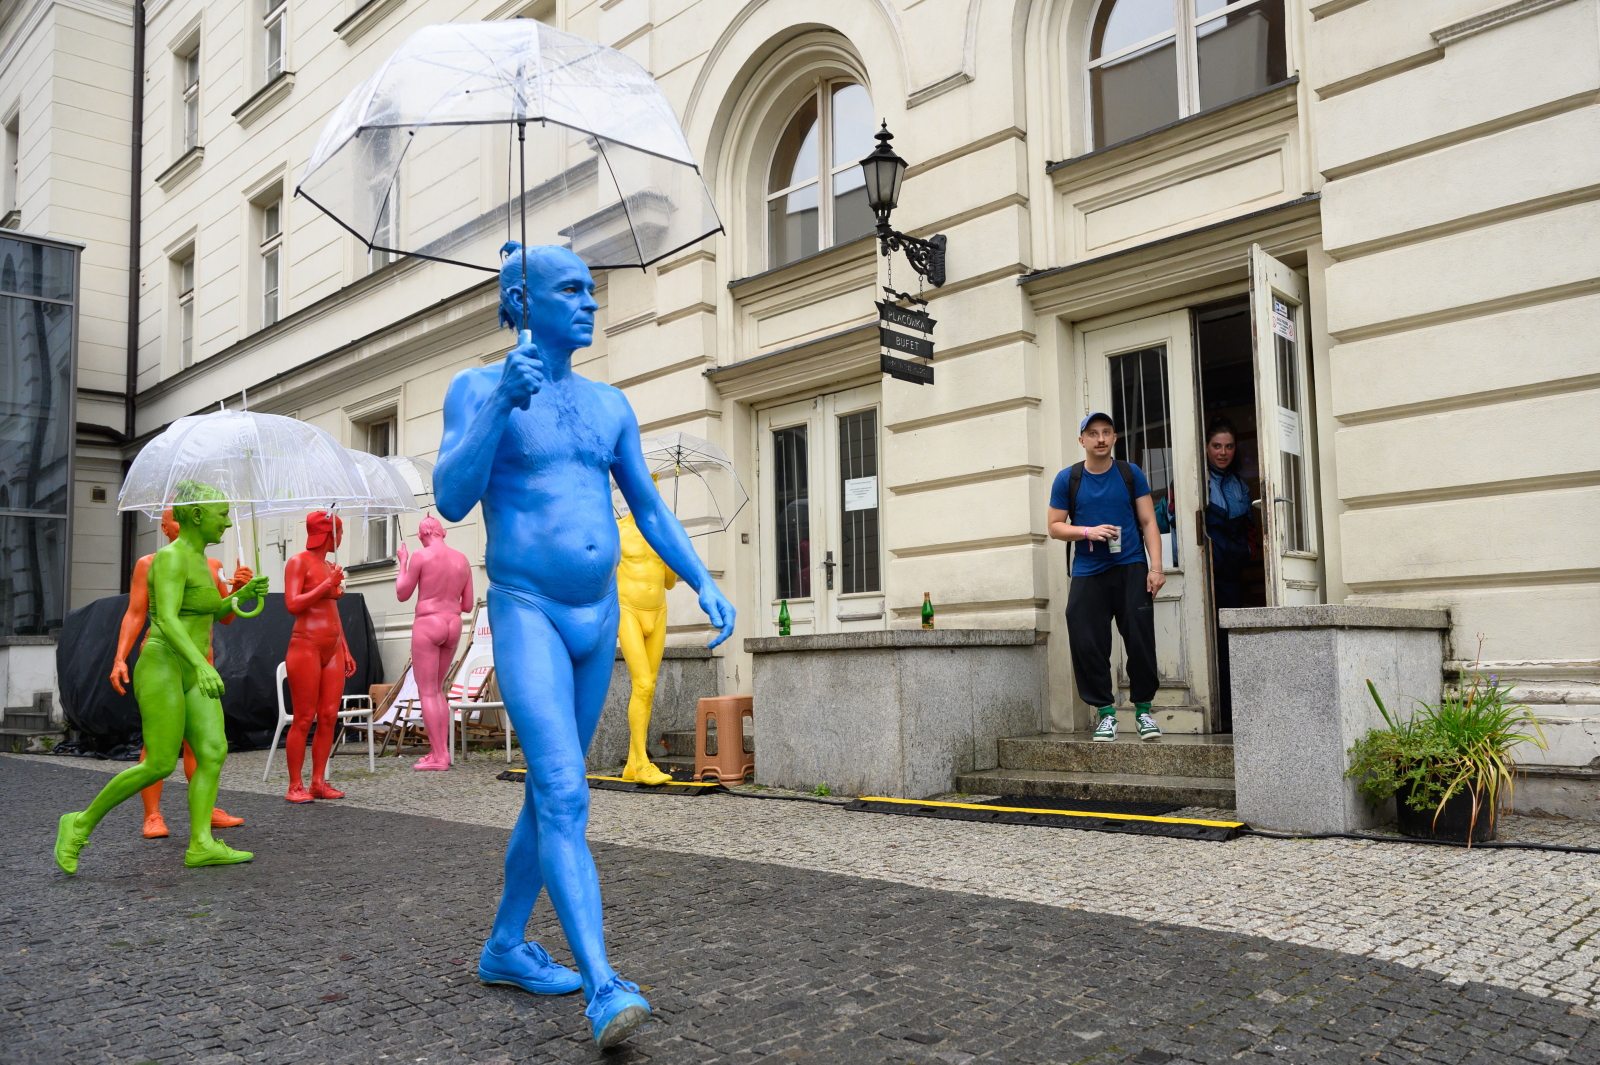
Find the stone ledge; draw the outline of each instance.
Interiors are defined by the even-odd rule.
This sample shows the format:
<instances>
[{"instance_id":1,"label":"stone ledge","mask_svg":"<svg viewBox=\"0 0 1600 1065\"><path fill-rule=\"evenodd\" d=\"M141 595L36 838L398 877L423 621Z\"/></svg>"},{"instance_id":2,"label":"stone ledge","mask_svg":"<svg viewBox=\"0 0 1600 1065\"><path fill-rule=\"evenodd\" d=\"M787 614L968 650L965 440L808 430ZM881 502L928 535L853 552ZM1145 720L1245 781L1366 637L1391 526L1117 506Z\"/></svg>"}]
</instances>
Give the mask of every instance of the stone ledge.
<instances>
[{"instance_id":1,"label":"stone ledge","mask_svg":"<svg viewBox=\"0 0 1600 1065\"><path fill-rule=\"evenodd\" d=\"M1422 629L1445 630L1450 628L1449 611L1442 609L1419 609L1341 604L1227 609L1218 610L1219 626L1230 631L1335 628L1370 629Z\"/></svg>"},{"instance_id":2,"label":"stone ledge","mask_svg":"<svg viewBox=\"0 0 1600 1065\"><path fill-rule=\"evenodd\" d=\"M716 657L710 647L699 645L678 646L668 645L663 648L663 660L686 659L708 659ZM620 646L615 654L615 660L621 661L623 657Z\"/></svg>"},{"instance_id":3,"label":"stone ledge","mask_svg":"<svg viewBox=\"0 0 1600 1065\"><path fill-rule=\"evenodd\" d=\"M1046 643L1048 632L1034 630L976 629L939 629L927 630L918 628L782 637L746 638L744 646L747 653L758 654L822 651L980 647L1034 646Z\"/></svg>"},{"instance_id":4,"label":"stone ledge","mask_svg":"<svg viewBox=\"0 0 1600 1065\"><path fill-rule=\"evenodd\" d=\"M59 642L55 636L47 635L14 635L10 636L0 636L0 647L11 646L54 646Z\"/></svg>"}]
</instances>

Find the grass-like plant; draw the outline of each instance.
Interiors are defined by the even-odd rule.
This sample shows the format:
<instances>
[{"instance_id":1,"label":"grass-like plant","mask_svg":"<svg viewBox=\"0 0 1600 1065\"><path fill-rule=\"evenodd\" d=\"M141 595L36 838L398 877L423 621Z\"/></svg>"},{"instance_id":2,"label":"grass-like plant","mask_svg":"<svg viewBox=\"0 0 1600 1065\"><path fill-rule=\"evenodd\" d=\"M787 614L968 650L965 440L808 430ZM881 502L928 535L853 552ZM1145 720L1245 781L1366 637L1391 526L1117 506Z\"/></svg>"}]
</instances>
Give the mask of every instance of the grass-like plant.
<instances>
[{"instance_id":1,"label":"grass-like plant","mask_svg":"<svg viewBox=\"0 0 1600 1065\"><path fill-rule=\"evenodd\" d=\"M1526 706L1509 702L1510 685L1500 687L1494 674L1485 679L1474 669L1467 684L1457 686L1437 704L1424 704L1405 722L1387 708L1371 680L1367 681L1368 691L1388 727L1371 730L1350 749L1351 765L1345 776L1360 779L1359 790L1374 806L1402 793L1408 806L1419 811L1434 810L1434 826L1448 801L1465 791L1474 800L1468 833L1469 844L1481 809L1492 820L1513 798L1514 748L1527 742L1545 750L1546 743L1538 722Z\"/></svg>"}]
</instances>

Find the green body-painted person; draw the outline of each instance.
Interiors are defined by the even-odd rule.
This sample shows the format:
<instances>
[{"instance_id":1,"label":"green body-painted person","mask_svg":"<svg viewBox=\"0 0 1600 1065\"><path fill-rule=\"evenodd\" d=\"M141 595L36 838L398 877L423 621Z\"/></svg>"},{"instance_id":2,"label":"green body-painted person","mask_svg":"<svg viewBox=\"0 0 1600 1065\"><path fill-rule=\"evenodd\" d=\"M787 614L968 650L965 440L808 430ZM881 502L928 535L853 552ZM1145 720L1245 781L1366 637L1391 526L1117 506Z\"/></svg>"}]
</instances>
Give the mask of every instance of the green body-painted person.
<instances>
[{"instance_id":1,"label":"green body-painted person","mask_svg":"<svg viewBox=\"0 0 1600 1065\"><path fill-rule=\"evenodd\" d=\"M55 852L56 863L69 875L77 870L79 854L96 824L114 807L173 772L184 739L188 741L198 765L189 787L190 839L184 862L190 867L250 861L252 853L232 849L211 835L211 816L227 746L221 702L224 686L218 672L207 662L212 624L240 603L265 596L269 579L259 575L227 598L220 595L207 564L205 547L221 541L230 525L228 506L210 486L186 480L178 485L172 510L181 530L176 540L156 552L148 573L151 630L133 673L133 685L141 716L147 759L113 777L86 811L67 813L60 819Z\"/></svg>"}]
</instances>

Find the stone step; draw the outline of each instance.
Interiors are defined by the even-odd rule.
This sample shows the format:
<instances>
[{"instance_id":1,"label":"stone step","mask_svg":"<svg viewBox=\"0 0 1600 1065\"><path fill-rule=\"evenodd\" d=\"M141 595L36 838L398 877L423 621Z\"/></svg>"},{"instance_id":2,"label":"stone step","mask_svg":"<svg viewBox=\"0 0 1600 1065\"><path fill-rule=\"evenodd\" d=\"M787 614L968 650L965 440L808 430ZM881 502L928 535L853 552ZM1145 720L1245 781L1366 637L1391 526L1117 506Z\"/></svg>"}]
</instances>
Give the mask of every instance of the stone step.
<instances>
[{"instance_id":1,"label":"stone step","mask_svg":"<svg viewBox=\"0 0 1600 1065\"><path fill-rule=\"evenodd\" d=\"M667 749L669 758L686 758L691 766L695 755L695 730L664 730L661 734L661 741ZM744 750L748 753L754 753L754 735L747 731L743 736ZM708 755L717 753L717 739L714 735L708 738Z\"/></svg>"},{"instance_id":2,"label":"stone step","mask_svg":"<svg viewBox=\"0 0 1600 1065\"><path fill-rule=\"evenodd\" d=\"M957 789L965 793L1076 799L1098 799L1149 802L1173 802L1185 805L1232 809L1236 806L1233 780L1218 777L1005 769L996 769L958 775Z\"/></svg>"},{"instance_id":3,"label":"stone step","mask_svg":"<svg viewBox=\"0 0 1600 1065\"><path fill-rule=\"evenodd\" d=\"M1155 741L1141 741L1135 735L1119 737L1115 742L1094 742L1090 732L1050 733L999 739L999 767L1006 769L1220 778L1231 781L1234 769L1232 735L1164 735Z\"/></svg>"}]
</instances>

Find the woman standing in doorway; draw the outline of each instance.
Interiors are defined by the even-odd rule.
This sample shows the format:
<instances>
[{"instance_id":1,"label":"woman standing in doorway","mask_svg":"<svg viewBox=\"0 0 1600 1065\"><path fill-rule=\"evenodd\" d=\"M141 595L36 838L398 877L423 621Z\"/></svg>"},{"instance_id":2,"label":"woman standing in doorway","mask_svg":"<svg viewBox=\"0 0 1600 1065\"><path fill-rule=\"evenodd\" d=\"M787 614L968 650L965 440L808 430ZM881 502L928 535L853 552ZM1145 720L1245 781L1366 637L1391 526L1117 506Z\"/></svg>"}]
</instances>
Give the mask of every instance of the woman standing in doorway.
<instances>
[{"instance_id":1,"label":"woman standing in doorway","mask_svg":"<svg viewBox=\"0 0 1600 1065\"><path fill-rule=\"evenodd\" d=\"M1214 608L1221 609L1244 606L1243 572L1251 557L1249 542L1253 516L1249 489L1239 471L1239 458L1234 430L1227 422L1216 422L1209 427L1206 434L1207 482L1206 524L1211 550L1211 566ZM1218 627L1216 633L1221 731L1231 732L1231 684L1226 631Z\"/></svg>"}]
</instances>

